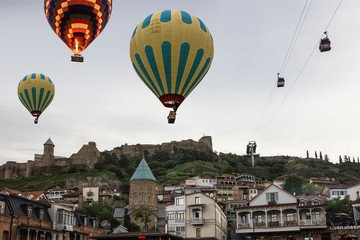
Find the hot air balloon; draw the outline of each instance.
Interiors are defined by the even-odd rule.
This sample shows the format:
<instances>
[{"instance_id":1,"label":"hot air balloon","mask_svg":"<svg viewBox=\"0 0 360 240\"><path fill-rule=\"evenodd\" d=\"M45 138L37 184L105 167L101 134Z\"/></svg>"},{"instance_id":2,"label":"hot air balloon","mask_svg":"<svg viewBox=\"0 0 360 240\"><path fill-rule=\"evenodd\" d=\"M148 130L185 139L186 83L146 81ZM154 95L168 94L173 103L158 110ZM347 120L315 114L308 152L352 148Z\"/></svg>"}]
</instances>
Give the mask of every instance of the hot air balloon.
<instances>
[{"instance_id":1,"label":"hot air balloon","mask_svg":"<svg viewBox=\"0 0 360 240\"><path fill-rule=\"evenodd\" d=\"M45 15L50 25L53 30L70 49L74 54L71 59L76 62L83 62L83 57L79 54L85 50L92 41L102 32L109 20L112 8L112 0L44 0Z\"/></svg>"},{"instance_id":2,"label":"hot air balloon","mask_svg":"<svg viewBox=\"0 0 360 240\"><path fill-rule=\"evenodd\" d=\"M140 78L146 85L159 99L165 107L173 108L168 117L168 123L174 123L177 109L184 100L200 82L206 74L210 67L213 57L214 51L213 40L209 30L200 19L184 11L172 10L166 10L147 16L134 30L130 43L130 55L133 67Z\"/></svg>"},{"instance_id":3,"label":"hot air balloon","mask_svg":"<svg viewBox=\"0 0 360 240\"><path fill-rule=\"evenodd\" d=\"M34 123L37 124L39 117L42 113L49 105L52 101L55 93L55 88L53 83L50 78L42 74L38 73L34 73L25 76L19 83L18 88L18 96L21 102L26 108L35 118Z\"/></svg>"}]
</instances>

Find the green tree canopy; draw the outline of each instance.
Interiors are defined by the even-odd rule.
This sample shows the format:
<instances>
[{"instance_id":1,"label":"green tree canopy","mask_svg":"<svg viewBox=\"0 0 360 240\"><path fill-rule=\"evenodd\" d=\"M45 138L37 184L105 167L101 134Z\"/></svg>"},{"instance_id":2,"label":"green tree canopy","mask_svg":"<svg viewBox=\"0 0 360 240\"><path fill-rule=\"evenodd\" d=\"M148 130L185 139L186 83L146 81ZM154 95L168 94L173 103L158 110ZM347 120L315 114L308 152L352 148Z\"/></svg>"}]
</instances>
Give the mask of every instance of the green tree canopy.
<instances>
[{"instance_id":1,"label":"green tree canopy","mask_svg":"<svg viewBox=\"0 0 360 240\"><path fill-rule=\"evenodd\" d=\"M328 219L331 219L329 218L336 219L337 218L336 214L343 213L348 214L349 217L353 217L353 212L352 203L348 194L344 199L337 198L330 200L326 201L325 205L326 204L327 206L325 207L327 220Z\"/></svg>"},{"instance_id":2,"label":"green tree canopy","mask_svg":"<svg viewBox=\"0 0 360 240\"><path fill-rule=\"evenodd\" d=\"M292 194L299 195L303 195L303 190L302 186L308 182L303 178L295 175L292 175L288 176L282 188Z\"/></svg>"}]
</instances>

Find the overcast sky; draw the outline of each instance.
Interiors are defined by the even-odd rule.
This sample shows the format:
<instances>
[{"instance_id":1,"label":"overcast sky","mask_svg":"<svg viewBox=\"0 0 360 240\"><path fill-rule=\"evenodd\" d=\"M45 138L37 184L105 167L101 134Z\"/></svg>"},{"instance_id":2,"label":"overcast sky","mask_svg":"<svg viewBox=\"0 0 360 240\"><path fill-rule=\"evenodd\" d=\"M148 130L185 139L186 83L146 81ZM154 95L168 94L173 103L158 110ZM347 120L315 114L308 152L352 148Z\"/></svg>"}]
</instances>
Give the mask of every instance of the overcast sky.
<instances>
[{"instance_id":1,"label":"overcast sky","mask_svg":"<svg viewBox=\"0 0 360 240\"><path fill-rule=\"evenodd\" d=\"M360 156L360 98L359 94L360 84L360 0L344 0L327 29L332 45L331 52L321 53L317 49L311 54L329 23L340 0L308 0L309 10L289 60L283 72L286 82L284 88L276 89L265 116L261 117L282 65L306 0L145 0L114 0L112 14L107 26L99 36L83 53L84 63L71 62L70 57L72 53L53 31L45 18L43 1L25 0L2 1L0 3L0 65L1 77L0 100L0 164L10 161L25 162L33 159L35 153L42 153L44 142L50 137L55 145L55 155L68 157L90 141L95 141L100 152L125 144L152 144L189 139L197 140L204 135L212 136L214 150L218 152L244 154L249 140L256 140L258 145L257 151L263 156L275 155L306 156L307 149L312 157L315 151L328 155L331 161L338 162L339 155ZM179 108L175 125L167 124L168 111L137 76L131 64L129 53L129 44L134 28L149 14L168 9L184 10L200 18L209 29L214 39L214 58L209 71L202 81ZM37 125L33 124L33 118L20 102L17 95L17 83L26 75L34 72L46 74L54 81L56 93L52 103L41 116Z\"/></svg>"}]
</instances>

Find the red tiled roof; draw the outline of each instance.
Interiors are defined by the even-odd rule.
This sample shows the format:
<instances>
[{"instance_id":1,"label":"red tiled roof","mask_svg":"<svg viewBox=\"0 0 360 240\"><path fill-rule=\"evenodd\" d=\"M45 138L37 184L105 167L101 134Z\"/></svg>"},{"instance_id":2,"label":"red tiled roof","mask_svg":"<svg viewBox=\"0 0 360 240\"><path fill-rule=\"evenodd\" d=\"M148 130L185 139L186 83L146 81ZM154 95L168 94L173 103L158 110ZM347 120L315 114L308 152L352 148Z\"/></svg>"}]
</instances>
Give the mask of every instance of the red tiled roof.
<instances>
[{"instance_id":1,"label":"red tiled roof","mask_svg":"<svg viewBox=\"0 0 360 240\"><path fill-rule=\"evenodd\" d=\"M11 189L6 187L2 187L0 190L1 191L3 189L7 191L12 194L18 195L22 193L23 192L21 192L17 190Z\"/></svg>"}]
</instances>

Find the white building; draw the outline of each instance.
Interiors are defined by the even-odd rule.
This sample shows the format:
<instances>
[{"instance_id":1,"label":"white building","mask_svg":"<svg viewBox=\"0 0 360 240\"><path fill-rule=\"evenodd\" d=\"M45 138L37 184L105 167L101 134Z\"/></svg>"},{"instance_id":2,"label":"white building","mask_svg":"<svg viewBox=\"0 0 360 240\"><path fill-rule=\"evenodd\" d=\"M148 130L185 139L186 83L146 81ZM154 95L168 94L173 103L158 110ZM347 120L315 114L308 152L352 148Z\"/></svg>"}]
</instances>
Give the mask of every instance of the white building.
<instances>
[{"instance_id":1,"label":"white building","mask_svg":"<svg viewBox=\"0 0 360 240\"><path fill-rule=\"evenodd\" d=\"M86 202L90 203L95 202L99 202L99 187L84 187L83 190L83 201Z\"/></svg>"},{"instance_id":2,"label":"white building","mask_svg":"<svg viewBox=\"0 0 360 240\"><path fill-rule=\"evenodd\" d=\"M165 208L166 213L167 225L164 230L168 233L184 237L185 238L194 238L198 239L207 238L215 238L219 240L227 240L227 219L225 214L218 204L216 203L214 199L201 192L198 192L176 197L174 204Z\"/></svg>"},{"instance_id":3,"label":"white building","mask_svg":"<svg viewBox=\"0 0 360 240\"><path fill-rule=\"evenodd\" d=\"M360 184L358 184L353 186L352 186L347 189L347 193L350 197L351 202L352 201L355 201L359 199L360 199Z\"/></svg>"},{"instance_id":4,"label":"white building","mask_svg":"<svg viewBox=\"0 0 360 240\"><path fill-rule=\"evenodd\" d=\"M347 194L348 196L348 194L347 190L349 186L347 185L331 185L329 186L325 186L322 192L323 195L328 196L326 197L330 200L337 198L344 199Z\"/></svg>"},{"instance_id":5,"label":"white building","mask_svg":"<svg viewBox=\"0 0 360 240\"><path fill-rule=\"evenodd\" d=\"M176 204L169 206L168 205L165 209L166 214L167 224L165 227L165 232L183 237L185 237L185 215L186 211L185 204L185 195L182 196L176 197L175 196L174 203Z\"/></svg>"},{"instance_id":6,"label":"white building","mask_svg":"<svg viewBox=\"0 0 360 240\"><path fill-rule=\"evenodd\" d=\"M322 239L321 233L327 228L324 203L327 198L318 196L302 196L296 197L275 185L271 185L248 202L248 206L236 208L236 214L237 226L236 233L244 237L254 236L258 240L266 236L272 239L300 239L309 234L317 234L313 239Z\"/></svg>"}]
</instances>

